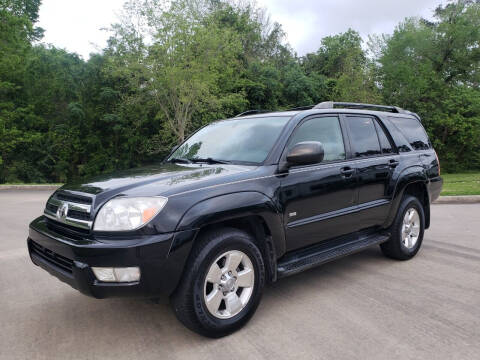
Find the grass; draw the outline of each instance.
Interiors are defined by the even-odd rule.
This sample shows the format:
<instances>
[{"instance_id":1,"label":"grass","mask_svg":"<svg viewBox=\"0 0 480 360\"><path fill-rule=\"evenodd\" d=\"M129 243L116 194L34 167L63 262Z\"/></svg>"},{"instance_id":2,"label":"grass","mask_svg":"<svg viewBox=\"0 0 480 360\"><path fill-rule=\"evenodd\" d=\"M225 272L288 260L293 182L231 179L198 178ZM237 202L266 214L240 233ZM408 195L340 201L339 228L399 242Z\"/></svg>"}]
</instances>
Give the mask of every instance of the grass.
<instances>
[{"instance_id":1,"label":"grass","mask_svg":"<svg viewBox=\"0 0 480 360\"><path fill-rule=\"evenodd\" d=\"M10 182L8 183L4 183L0 184L1 185L64 185L61 183L32 183L14 182Z\"/></svg>"},{"instance_id":2,"label":"grass","mask_svg":"<svg viewBox=\"0 0 480 360\"><path fill-rule=\"evenodd\" d=\"M469 173L442 174L443 180L444 180L443 189L441 193L442 196L465 195L480 195L480 172L467 172Z\"/></svg>"},{"instance_id":3,"label":"grass","mask_svg":"<svg viewBox=\"0 0 480 360\"><path fill-rule=\"evenodd\" d=\"M60 183L27 183L16 182L12 183L6 183L0 184L0 188L1 186L18 185L37 185L54 186L60 186L64 184Z\"/></svg>"},{"instance_id":4,"label":"grass","mask_svg":"<svg viewBox=\"0 0 480 360\"><path fill-rule=\"evenodd\" d=\"M443 188L441 194L442 196L465 195L480 195L480 172L469 172L465 173L461 173L449 174L443 173L442 176L444 180ZM28 184L16 183L8 183L4 184L0 184L0 188L3 185L54 185L59 186L64 184L54 183L48 184L32 183Z\"/></svg>"}]
</instances>

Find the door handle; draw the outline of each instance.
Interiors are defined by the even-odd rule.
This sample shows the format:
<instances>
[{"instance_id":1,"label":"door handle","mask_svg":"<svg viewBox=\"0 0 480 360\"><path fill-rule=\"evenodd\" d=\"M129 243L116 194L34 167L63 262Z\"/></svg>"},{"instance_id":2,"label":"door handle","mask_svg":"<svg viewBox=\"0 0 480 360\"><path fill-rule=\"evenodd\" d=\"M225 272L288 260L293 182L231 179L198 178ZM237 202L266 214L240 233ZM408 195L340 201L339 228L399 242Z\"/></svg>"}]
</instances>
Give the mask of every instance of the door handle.
<instances>
[{"instance_id":1,"label":"door handle","mask_svg":"<svg viewBox=\"0 0 480 360\"><path fill-rule=\"evenodd\" d=\"M396 159L391 159L389 162L389 166L392 168L394 168L398 166L399 165L399 161L395 160Z\"/></svg>"},{"instance_id":2,"label":"door handle","mask_svg":"<svg viewBox=\"0 0 480 360\"><path fill-rule=\"evenodd\" d=\"M345 167L340 170L340 171L343 176L347 178L352 176L355 171L355 169L353 169L350 167Z\"/></svg>"}]
</instances>

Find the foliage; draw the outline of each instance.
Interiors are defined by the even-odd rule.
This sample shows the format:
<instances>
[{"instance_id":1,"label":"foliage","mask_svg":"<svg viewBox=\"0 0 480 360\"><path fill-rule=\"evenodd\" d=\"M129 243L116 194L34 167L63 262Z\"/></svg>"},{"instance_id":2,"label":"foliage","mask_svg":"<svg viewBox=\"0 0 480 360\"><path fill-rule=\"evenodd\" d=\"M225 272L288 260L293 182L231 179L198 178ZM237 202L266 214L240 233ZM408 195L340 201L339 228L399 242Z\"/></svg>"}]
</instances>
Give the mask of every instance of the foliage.
<instances>
[{"instance_id":1,"label":"foliage","mask_svg":"<svg viewBox=\"0 0 480 360\"><path fill-rule=\"evenodd\" d=\"M430 22L420 19L408 19L399 25L392 36L383 38L376 45L380 48L379 67L378 72L384 98L387 103L392 103L419 113L432 139L446 170L480 169L480 4L472 1L460 0L437 8L435 12L435 22Z\"/></svg>"},{"instance_id":2,"label":"foliage","mask_svg":"<svg viewBox=\"0 0 480 360\"><path fill-rule=\"evenodd\" d=\"M316 54L308 54L301 60L306 73L310 76L321 75L329 79L328 84L330 91L328 94L328 99L333 101L339 99L343 101L354 101L366 103L376 103L381 102L380 94L374 82L374 75L371 62L367 58L365 52L362 48L362 40L360 36L356 31L349 29L347 32L333 36L329 36L322 39L320 47Z\"/></svg>"},{"instance_id":3,"label":"foliage","mask_svg":"<svg viewBox=\"0 0 480 360\"><path fill-rule=\"evenodd\" d=\"M474 0L458 0L435 9L435 22L414 18L402 21L391 36L372 36L367 51L359 34L353 30L321 39L318 51L299 58L284 40L285 34L279 24L271 22L265 11L249 1L221 0L156 0L128 1L118 22L110 27L111 35L106 48L86 61L74 53L37 43L44 31L36 26L40 0L0 0L0 182L63 182L116 169L136 166L162 159L172 147L198 128L214 120L233 116L248 109L276 110L308 105L328 100L394 104L419 112L439 154L444 170L480 169L480 5Z\"/></svg>"}]
</instances>

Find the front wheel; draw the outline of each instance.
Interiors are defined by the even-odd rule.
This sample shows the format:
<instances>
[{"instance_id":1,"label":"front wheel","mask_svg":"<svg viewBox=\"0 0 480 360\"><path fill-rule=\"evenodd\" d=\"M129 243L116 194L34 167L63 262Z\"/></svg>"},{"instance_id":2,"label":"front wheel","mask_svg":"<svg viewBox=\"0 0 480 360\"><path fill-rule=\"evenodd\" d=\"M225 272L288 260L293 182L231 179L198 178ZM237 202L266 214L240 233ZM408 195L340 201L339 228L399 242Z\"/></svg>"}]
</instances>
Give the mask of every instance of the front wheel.
<instances>
[{"instance_id":1,"label":"front wheel","mask_svg":"<svg viewBox=\"0 0 480 360\"><path fill-rule=\"evenodd\" d=\"M251 317L259 304L265 280L265 274L264 265L261 253L250 235L237 229L226 228L204 234L194 248L185 269L182 281L178 288L172 296L172 305L177 318L189 329L208 337L219 337L227 335L241 328Z\"/></svg>"},{"instance_id":2,"label":"front wheel","mask_svg":"<svg viewBox=\"0 0 480 360\"><path fill-rule=\"evenodd\" d=\"M407 260L412 258L419 250L423 241L425 221L423 206L417 198L409 195L405 197L400 205L395 219L391 228L392 232L391 238L386 242L380 245L383 253L388 257L400 260Z\"/></svg>"}]
</instances>

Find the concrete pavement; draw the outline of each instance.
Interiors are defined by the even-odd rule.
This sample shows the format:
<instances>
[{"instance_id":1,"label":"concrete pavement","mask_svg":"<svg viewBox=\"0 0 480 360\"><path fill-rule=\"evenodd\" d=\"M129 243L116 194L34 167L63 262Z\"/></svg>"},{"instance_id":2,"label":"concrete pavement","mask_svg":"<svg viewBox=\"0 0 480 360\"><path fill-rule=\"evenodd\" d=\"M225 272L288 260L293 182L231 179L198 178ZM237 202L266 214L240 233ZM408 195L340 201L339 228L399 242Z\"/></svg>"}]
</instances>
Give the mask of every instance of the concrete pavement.
<instances>
[{"instance_id":1,"label":"concrete pavement","mask_svg":"<svg viewBox=\"0 0 480 360\"><path fill-rule=\"evenodd\" d=\"M41 213L49 191L0 191L0 317L2 328L0 335L0 359L225 359L229 358L260 359L472 359L480 357L480 226L480 204L432 206L432 227L426 233L423 248L413 260L404 263L384 258L377 247L289 278L283 279L267 288L261 304L254 317L244 329L228 337L217 340L205 339L187 330L175 319L166 299L157 304L149 300L125 299L96 300L84 296L31 263L27 254L25 242L29 221Z\"/></svg>"}]
</instances>

